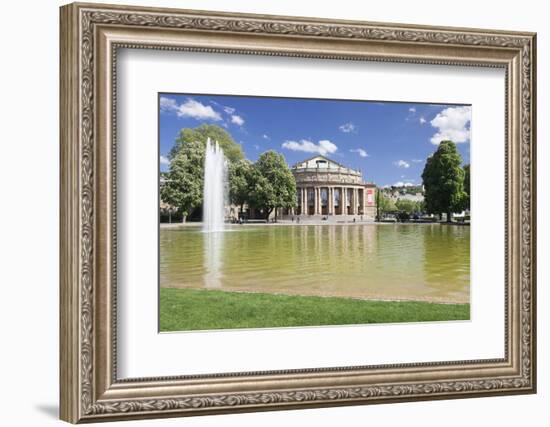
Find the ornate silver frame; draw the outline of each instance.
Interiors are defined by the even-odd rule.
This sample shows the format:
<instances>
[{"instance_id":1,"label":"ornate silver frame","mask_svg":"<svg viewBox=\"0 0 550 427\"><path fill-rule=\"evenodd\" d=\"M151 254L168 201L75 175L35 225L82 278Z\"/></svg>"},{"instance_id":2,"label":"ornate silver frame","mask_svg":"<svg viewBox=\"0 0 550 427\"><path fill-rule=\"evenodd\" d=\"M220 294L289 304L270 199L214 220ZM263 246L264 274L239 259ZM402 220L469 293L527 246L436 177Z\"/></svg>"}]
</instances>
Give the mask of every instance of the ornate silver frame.
<instances>
[{"instance_id":1,"label":"ornate silver frame","mask_svg":"<svg viewBox=\"0 0 550 427\"><path fill-rule=\"evenodd\" d=\"M482 396L500 394L534 393L536 389L535 290L536 270L535 95L535 33L526 33L255 15L89 4L73 4L61 7L61 30L60 133L61 137L60 268L60 355L61 419L74 423L83 422L343 405ZM240 373L168 378L116 379L116 219L115 152L116 52L119 47L306 57L336 59L501 67L506 70L506 189L506 324L505 355L503 359Z\"/></svg>"}]
</instances>

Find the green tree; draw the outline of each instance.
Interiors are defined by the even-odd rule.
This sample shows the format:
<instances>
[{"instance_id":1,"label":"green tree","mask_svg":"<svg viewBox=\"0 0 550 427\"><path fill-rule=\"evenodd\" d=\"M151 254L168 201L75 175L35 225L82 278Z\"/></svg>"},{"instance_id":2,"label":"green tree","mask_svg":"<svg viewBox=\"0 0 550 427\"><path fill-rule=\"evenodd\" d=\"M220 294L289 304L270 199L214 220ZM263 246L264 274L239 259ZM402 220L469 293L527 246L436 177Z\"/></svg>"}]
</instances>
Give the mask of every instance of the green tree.
<instances>
[{"instance_id":1,"label":"green tree","mask_svg":"<svg viewBox=\"0 0 550 427\"><path fill-rule=\"evenodd\" d=\"M184 222L196 207L201 205L202 201L203 185L203 177L205 150L204 144L200 141L193 141L181 146L177 153L174 154L171 159L169 172L165 175L166 181L161 190L161 196L162 200L174 206L182 213Z\"/></svg>"},{"instance_id":2,"label":"green tree","mask_svg":"<svg viewBox=\"0 0 550 427\"><path fill-rule=\"evenodd\" d=\"M253 188L253 165L247 160L240 160L229 164L229 196L231 203L239 205L241 214L243 211L244 204L250 202Z\"/></svg>"},{"instance_id":3,"label":"green tree","mask_svg":"<svg viewBox=\"0 0 550 427\"><path fill-rule=\"evenodd\" d=\"M425 210L425 205L424 201L418 201L416 202L415 203L415 212L424 212Z\"/></svg>"},{"instance_id":4,"label":"green tree","mask_svg":"<svg viewBox=\"0 0 550 427\"><path fill-rule=\"evenodd\" d=\"M207 139L209 138L213 141L217 141L219 145L222 149L226 158L231 162L239 161L245 158L240 144L236 143L228 132L219 125L203 124L195 128L187 128L181 129L173 147L170 152L169 157L172 158L188 143L198 141L202 142L205 148Z\"/></svg>"},{"instance_id":5,"label":"green tree","mask_svg":"<svg viewBox=\"0 0 550 427\"><path fill-rule=\"evenodd\" d=\"M384 214L396 211L396 206L394 201L384 194L384 192L379 189L377 189L375 202L377 207L377 220L379 221Z\"/></svg>"},{"instance_id":6,"label":"green tree","mask_svg":"<svg viewBox=\"0 0 550 427\"><path fill-rule=\"evenodd\" d=\"M465 175L464 178L464 192L466 193L465 206L466 209L470 209L470 164L468 164L463 167Z\"/></svg>"},{"instance_id":7,"label":"green tree","mask_svg":"<svg viewBox=\"0 0 550 427\"><path fill-rule=\"evenodd\" d=\"M229 133L219 126L204 124L194 128L186 128L181 130L169 154L170 162L170 168L166 176L167 181L160 192L162 200L176 207L183 216L184 221L194 210L202 204L203 194L204 159L207 139L209 138L213 141L217 141L230 163L242 161L244 156L240 145L234 141Z\"/></svg>"},{"instance_id":8,"label":"green tree","mask_svg":"<svg viewBox=\"0 0 550 427\"><path fill-rule=\"evenodd\" d=\"M405 212L408 214L412 214L413 212L417 211L417 205L414 201L405 199L399 199L395 204L397 210Z\"/></svg>"},{"instance_id":9,"label":"green tree","mask_svg":"<svg viewBox=\"0 0 550 427\"><path fill-rule=\"evenodd\" d=\"M464 191L464 169L461 167L462 159L453 141L442 141L439 145L435 153L428 158L422 174L423 183L425 190L425 202L426 208L429 213L439 214L446 213L448 222L451 222L452 213L461 211L464 207L465 200L467 195Z\"/></svg>"},{"instance_id":10,"label":"green tree","mask_svg":"<svg viewBox=\"0 0 550 427\"><path fill-rule=\"evenodd\" d=\"M266 221L274 209L281 207L284 208L296 207L296 184L293 176L282 155L271 150L261 154L256 163L253 165L251 177L252 186L250 195L251 203L256 207L264 210Z\"/></svg>"}]
</instances>

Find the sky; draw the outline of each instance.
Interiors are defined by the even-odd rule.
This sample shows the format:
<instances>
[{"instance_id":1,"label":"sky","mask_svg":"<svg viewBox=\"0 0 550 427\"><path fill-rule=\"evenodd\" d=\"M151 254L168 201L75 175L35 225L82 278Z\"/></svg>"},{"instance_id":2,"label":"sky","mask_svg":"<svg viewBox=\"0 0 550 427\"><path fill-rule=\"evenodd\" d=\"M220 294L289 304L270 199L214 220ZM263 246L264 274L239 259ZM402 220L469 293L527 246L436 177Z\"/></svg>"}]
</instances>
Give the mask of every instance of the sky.
<instances>
[{"instance_id":1,"label":"sky","mask_svg":"<svg viewBox=\"0 0 550 427\"><path fill-rule=\"evenodd\" d=\"M282 154L290 166L305 159L320 154L351 168L361 170L365 181L375 183L380 186L421 184L421 175L427 157L435 151L440 141L450 139L456 143L465 165L470 162L470 133L471 107L466 105L309 99L215 95L177 94L160 93L159 98L160 171L169 169L168 154L181 128L194 128L204 123L222 126L229 132L235 141L241 145L246 158L254 162L263 151L274 150Z\"/></svg>"}]
</instances>

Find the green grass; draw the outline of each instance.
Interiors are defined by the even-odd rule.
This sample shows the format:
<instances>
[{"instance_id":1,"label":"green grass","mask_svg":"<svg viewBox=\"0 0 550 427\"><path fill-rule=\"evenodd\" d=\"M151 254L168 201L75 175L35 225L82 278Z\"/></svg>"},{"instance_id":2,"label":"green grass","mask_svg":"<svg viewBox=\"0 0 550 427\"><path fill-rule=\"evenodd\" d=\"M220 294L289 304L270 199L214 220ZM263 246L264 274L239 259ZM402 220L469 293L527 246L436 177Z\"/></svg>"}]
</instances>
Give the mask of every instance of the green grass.
<instances>
[{"instance_id":1,"label":"green grass","mask_svg":"<svg viewBox=\"0 0 550 427\"><path fill-rule=\"evenodd\" d=\"M293 296L262 293L246 293L211 290L201 290L160 288L160 330L164 332L173 331L219 329L333 325L454 320L468 320L470 316L470 304L441 304L425 302L402 302L372 301L333 297Z\"/></svg>"}]
</instances>

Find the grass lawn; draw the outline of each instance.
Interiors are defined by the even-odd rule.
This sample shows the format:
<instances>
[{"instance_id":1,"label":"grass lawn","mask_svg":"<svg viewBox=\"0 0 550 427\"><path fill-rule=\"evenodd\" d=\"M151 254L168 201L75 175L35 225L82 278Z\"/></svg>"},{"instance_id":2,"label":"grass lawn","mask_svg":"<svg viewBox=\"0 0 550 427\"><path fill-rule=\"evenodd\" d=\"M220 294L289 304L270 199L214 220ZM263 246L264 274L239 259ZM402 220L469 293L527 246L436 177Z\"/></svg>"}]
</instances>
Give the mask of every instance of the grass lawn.
<instances>
[{"instance_id":1,"label":"grass lawn","mask_svg":"<svg viewBox=\"0 0 550 427\"><path fill-rule=\"evenodd\" d=\"M160 331L173 331L219 329L333 325L454 320L470 320L470 304L441 304L425 302L401 302L371 301L334 297L294 296L259 293L244 293L213 290L203 290L160 288Z\"/></svg>"}]
</instances>

